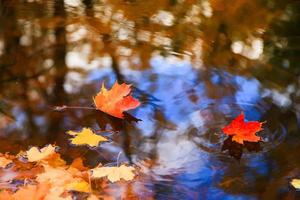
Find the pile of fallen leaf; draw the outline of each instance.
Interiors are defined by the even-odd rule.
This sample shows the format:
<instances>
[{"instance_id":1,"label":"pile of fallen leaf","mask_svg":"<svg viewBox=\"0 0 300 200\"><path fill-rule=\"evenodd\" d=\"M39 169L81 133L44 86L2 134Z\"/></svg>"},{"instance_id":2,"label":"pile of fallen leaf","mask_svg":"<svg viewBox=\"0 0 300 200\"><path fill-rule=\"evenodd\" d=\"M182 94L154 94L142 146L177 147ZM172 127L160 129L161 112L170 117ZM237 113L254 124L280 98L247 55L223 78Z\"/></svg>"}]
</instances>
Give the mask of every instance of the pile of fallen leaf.
<instances>
[{"instance_id":1,"label":"pile of fallen leaf","mask_svg":"<svg viewBox=\"0 0 300 200\"><path fill-rule=\"evenodd\" d=\"M58 152L58 147L52 145L48 145L40 149L34 146L25 152L20 152L18 155L0 154L0 200L19 200L28 199L39 200L43 199L48 200L72 199L81 195L86 199L90 200L102 198L102 194L97 190L93 190L93 187L100 188L109 181L114 182L131 181L135 176L135 167L125 165L117 166L102 166L100 162L97 168L90 169L84 166L81 158L77 158L69 165L63 160ZM102 85L101 91L94 98L95 108L112 116L122 119L124 118L123 112L140 106L140 102L132 97L130 85L124 84L118 84L117 81L109 91ZM89 147L98 147L100 143L109 141L106 137L96 134L91 128L84 128L80 131L66 131L71 137L69 142L73 145L85 145Z\"/></svg>"},{"instance_id":2,"label":"pile of fallen leaf","mask_svg":"<svg viewBox=\"0 0 300 200\"><path fill-rule=\"evenodd\" d=\"M57 151L57 147L53 145L49 145L40 149L34 146L25 152L20 152L18 155L14 156L7 154L0 155L1 189L6 188L0 192L0 200L21 200L25 197L28 199L42 199L49 200L72 199L72 196L80 193L90 200L95 199L99 199L101 196L98 191L93 191L93 187L96 187L96 184L102 184L108 181L112 182L132 180L135 176L134 170L136 168L124 165L112 167L105 167L100 165L96 168L90 169L84 166L81 158L77 158L68 166L65 161L61 159L60 155ZM103 178L102 182L96 181Z\"/></svg>"}]
</instances>

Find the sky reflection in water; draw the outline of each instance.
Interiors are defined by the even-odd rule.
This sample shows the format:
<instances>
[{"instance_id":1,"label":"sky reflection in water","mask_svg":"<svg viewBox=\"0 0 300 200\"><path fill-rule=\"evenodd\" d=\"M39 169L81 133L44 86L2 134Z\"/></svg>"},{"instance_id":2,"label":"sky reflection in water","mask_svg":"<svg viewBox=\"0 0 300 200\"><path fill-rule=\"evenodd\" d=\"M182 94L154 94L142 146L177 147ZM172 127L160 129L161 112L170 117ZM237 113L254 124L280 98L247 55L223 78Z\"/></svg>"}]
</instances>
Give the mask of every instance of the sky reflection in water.
<instances>
[{"instance_id":1,"label":"sky reflection in water","mask_svg":"<svg viewBox=\"0 0 300 200\"><path fill-rule=\"evenodd\" d=\"M146 158L139 155L139 151L152 153L153 147L157 158L155 165L147 174L153 178L149 191L157 190L157 187L167 191L168 198L175 199L178 195L185 199L194 199L195 195L200 198L213 199L256 199L251 195L230 194L218 187L226 170L230 171L232 167L237 168L243 163L247 170L239 170L231 175L240 183L240 187L246 189L255 176L268 176L268 163L263 153L246 153L240 162L228 157L226 152L221 153L221 144L225 137L220 130L227 123L217 115L225 116L230 119L244 111L247 119L261 121L263 115L266 111L264 107L257 107L257 104L263 104L264 100L260 94L265 90L257 79L234 75L212 69L210 81L217 87L223 88L229 86L235 87L237 92L214 99L207 96L204 84L198 77L200 72L192 68L191 64L185 61L174 64L168 59L158 56L151 60L152 69L142 71L135 71L128 68L122 68L122 74L127 74L126 81L132 83L142 91L146 91L159 100L152 104L145 103L141 108L131 112L136 118L143 119L135 125L139 132L145 137L138 149L134 149L137 155L136 162L141 161ZM94 82L105 80L109 80L107 84L113 84L115 77L111 70L92 70L87 79ZM155 109L159 109L169 123L175 124L168 128L153 118ZM197 101L190 101L187 91L192 88L198 97ZM161 135L158 141L153 141L149 139L159 131ZM209 152L198 147L198 143L207 145ZM195 136L189 133L194 129L198 130ZM210 128L214 128L216 132L208 133ZM165 197L158 194L157 199L164 199ZM209 137L215 137L211 141ZM239 178L244 175L244 179Z\"/></svg>"}]
</instances>

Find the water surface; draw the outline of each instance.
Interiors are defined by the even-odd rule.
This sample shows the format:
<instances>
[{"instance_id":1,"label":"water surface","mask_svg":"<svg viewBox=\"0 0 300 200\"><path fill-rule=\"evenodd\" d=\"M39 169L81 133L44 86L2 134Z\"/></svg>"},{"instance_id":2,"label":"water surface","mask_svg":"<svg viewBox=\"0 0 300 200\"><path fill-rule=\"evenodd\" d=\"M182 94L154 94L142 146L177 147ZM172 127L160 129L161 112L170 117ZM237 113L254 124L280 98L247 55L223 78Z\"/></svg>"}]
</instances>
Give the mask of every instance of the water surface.
<instances>
[{"instance_id":1,"label":"water surface","mask_svg":"<svg viewBox=\"0 0 300 200\"><path fill-rule=\"evenodd\" d=\"M94 166L100 162L113 166L117 161L131 163L139 167L141 173L137 180L120 187L113 186L108 192L117 199L130 191L139 199L296 199L300 196L289 184L291 179L300 177L300 158L298 154L300 146L299 123L299 96L299 44L300 40L299 19L299 3L295 1L252 1L234 0L226 2L212 1L141 1L137 0L117 1L66 0L62 1L45 0L16 1L1 0L0 8L0 151L14 153L32 146L42 146L49 143L54 143L59 146L63 157L69 161L79 156L85 157L85 165ZM93 106L92 98L99 90L103 81L109 88L116 80L132 84L134 90L133 95L143 103L140 107L130 112L125 120L119 120L97 111L78 109L56 112L52 107L61 105L78 106ZM250 152L244 149L240 159L230 156L228 151L222 151L222 146L227 137L220 130L243 111L248 121L265 121L264 130L259 133L263 140L258 150ZM96 130L114 130L120 132L109 135L111 141L94 149L69 145L66 130L79 130L83 127L91 127Z\"/></svg>"}]
</instances>

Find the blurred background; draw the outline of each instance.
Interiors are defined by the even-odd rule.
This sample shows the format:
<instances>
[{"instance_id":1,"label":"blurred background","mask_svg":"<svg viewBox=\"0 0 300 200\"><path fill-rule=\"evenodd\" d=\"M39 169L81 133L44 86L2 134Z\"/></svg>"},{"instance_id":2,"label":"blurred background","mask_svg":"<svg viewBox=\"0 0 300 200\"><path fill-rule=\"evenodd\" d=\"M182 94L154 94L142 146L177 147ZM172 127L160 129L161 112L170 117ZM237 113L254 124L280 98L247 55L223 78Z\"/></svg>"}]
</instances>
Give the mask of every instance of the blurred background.
<instances>
[{"instance_id":1,"label":"blurred background","mask_svg":"<svg viewBox=\"0 0 300 200\"><path fill-rule=\"evenodd\" d=\"M142 174L135 182L109 188L105 191L116 198L135 199L295 199L300 196L289 184L290 179L300 177L300 135L299 131L300 115L299 61L300 57L300 2L296 0L225 0L154 0L150 1L128 0L0 0L0 151L15 153L34 145L41 146L50 143L60 146L62 155L69 161L79 156L84 157L86 165L94 166L101 162L105 164L115 164L120 153L120 161L132 163L139 166ZM120 120L99 112L78 109L55 111L53 106L93 106L93 97L99 90L103 81L109 87L116 81L133 84L133 95L142 102L142 106L128 113L125 120ZM258 134L263 138L262 149L255 153L244 150L239 161L220 149L226 137L220 130L243 111L247 120L265 121L264 130ZM83 127L91 127L96 130L115 130L119 133L110 134L111 142L94 149L74 147L68 144L67 130L79 130Z\"/></svg>"}]
</instances>

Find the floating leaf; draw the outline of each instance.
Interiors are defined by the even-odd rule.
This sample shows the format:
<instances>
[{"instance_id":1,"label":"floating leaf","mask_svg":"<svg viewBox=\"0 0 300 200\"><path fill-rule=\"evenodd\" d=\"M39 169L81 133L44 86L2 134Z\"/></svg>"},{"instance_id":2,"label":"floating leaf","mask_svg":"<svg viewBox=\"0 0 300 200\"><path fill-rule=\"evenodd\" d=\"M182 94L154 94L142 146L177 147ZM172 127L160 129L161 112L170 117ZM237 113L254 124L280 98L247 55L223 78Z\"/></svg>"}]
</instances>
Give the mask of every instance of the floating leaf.
<instances>
[{"instance_id":1,"label":"floating leaf","mask_svg":"<svg viewBox=\"0 0 300 200\"><path fill-rule=\"evenodd\" d=\"M36 147L33 147L26 151L26 155L29 162L35 162L40 161L47 158L55 153L56 146L48 145L41 149L40 149Z\"/></svg>"},{"instance_id":2,"label":"floating leaf","mask_svg":"<svg viewBox=\"0 0 300 200\"><path fill-rule=\"evenodd\" d=\"M108 91L102 83L102 87L101 90L94 98L94 103L97 109L115 117L123 119L124 117L123 112L137 107L141 104L138 100L133 98L130 93L131 93L131 85L128 85L124 83L119 85L116 81L112 88Z\"/></svg>"},{"instance_id":3,"label":"floating leaf","mask_svg":"<svg viewBox=\"0 0 300 200\"><path fill-rule=\"evenodd\" d=\"M263 123L255 121L247 122L244 121L244 113L241 113L238 117L233 120L230 124L222 129L223 132L228 135L232 136L232 141L234 141L238 143L243 144L244 141L255 142L257 142L261 140L261 138L255 134L260 131Z\"/></svg>"},{"instance_id":4,"label":"floating leaf","mask_svg":"<svg viewBox=\"0 0 300 200\"><path fill-rule=\"evenodd\" d=\"M296 189L300 189L300 179L292 179L292 181L290 182L292 186Z\"/></svg>"},{"instance_id":5,"label":"floating leaf","mask_svg":"<svg viewBox=\"0 0 300 200\"><path fill-rule=\"evenodd\" d=\"M119 167L99 167L92 169L92 177L94 178L98 178L107 177L112 182L120 181L122 179L128 181L133 179L135 175L133 172L135 169L134 167L122 165Z\"/></svg>"},{"instance_id":6,"label":"floating leaf","mask_svg":"<svg viewBox=\"0 0 300 200\"><path fill-rule=\"evenodd\" d=\"M68 134L74 136L74 137L70 139L72 144L77 145L88 145L92 147L97 147L100 142L105 142L109 140L104 137L96 134L89 128L83 128L82 131L78 132L70 131L67 132Z\"/></svg>"}]
</instances>

